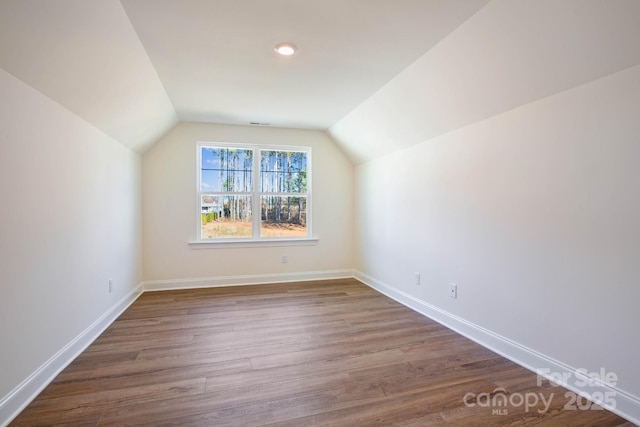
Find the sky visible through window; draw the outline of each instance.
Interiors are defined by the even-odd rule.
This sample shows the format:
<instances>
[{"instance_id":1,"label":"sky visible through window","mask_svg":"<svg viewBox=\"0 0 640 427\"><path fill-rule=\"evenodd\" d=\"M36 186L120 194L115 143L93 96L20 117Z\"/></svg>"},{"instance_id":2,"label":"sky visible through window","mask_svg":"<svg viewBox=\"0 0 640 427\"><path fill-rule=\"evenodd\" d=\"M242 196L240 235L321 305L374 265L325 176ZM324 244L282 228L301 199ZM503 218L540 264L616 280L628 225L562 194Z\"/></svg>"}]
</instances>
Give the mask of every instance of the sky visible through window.
<instances>
[{"instance_id":1,"label":"sky visible through window","mask_svg":"<svg viewBox=\"0 0 640 427\"><path fill-rule=\"evenodd\" d=\"M308 195L307 152L248 147L201 146L200 182L202 225L201 230L202 238L229 237L251 237L254 217L259 225L260 237L299 236L307 236L307 199ZM256 172L253 168L254 164L259 168ZM254 177L260 182L254 184Z\"/></svg>"},{"instance_id":2,"label":"sky visible through window","mask_svg":"<svg viewBox=\"0 0 640 427\"><path fill-rule=\"evenodd\" d=\"M252 174L253 150L247 149L234 149L222 148L202 147L202 162L201 191L208 192L248 192L252 191Z\"/></svg>"}]
</instances>

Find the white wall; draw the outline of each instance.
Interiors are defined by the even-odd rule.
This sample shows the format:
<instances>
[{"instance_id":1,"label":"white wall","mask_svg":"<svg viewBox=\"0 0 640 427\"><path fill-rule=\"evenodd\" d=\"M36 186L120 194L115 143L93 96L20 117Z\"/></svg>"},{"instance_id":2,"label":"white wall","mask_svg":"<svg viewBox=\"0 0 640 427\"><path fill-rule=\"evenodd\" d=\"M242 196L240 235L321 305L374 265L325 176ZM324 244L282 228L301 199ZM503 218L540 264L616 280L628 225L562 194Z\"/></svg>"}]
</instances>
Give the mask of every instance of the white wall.
<instances>
[{"instance_id":1,"label":"white wall","mask_svg":"<svg viewBox=\"0 0 640 427\"><path fill-rule=\"evenodd\" d=\"M640 66L636 66L553 96L529 104L356 167L356 267L362 273L404 293L572 367L596 370L602 367L619 375L618 388L640 397L640 343L637 339L637 328L640 323L640 220ZM458 299L448 298L448 283L458 283ZM414 271L422 274L422 286L414 285Z\"/></svg>"},{"instance_id":2,"label":"white wall","mask_svg":"<svg viewBox=\"0 0 640 427\"><path fill-rule=\"evenodd\" d=\"M140 157L45 96L0 69L0 273L0 401L58 352L102 316L141 282L141 207ZM114 280L114 292L108 293L108 279ZM0 412L0 423L7 414Z\"/></svg>"},{"instance_id":3,"label":"white wall","mask_svg":"<svg viewBox=\"0 0 640 427\"><path fill-rule=\"evenodd\" d=\"M143 209L144 273L145 281L172 280L322 271L349 269L353 267L353 166L335 144L324 132L316 131L225 125L182 123L175 128L143 156ZM312 146L312 173L313 235L319 238L318 244L313 246L216 249L194 250L187 243L196 239L198 211L196 205L196 145L198 141L235 142ZM281 264L281 254L288 254L289 264Z\"/></svg>"}]
</instances>

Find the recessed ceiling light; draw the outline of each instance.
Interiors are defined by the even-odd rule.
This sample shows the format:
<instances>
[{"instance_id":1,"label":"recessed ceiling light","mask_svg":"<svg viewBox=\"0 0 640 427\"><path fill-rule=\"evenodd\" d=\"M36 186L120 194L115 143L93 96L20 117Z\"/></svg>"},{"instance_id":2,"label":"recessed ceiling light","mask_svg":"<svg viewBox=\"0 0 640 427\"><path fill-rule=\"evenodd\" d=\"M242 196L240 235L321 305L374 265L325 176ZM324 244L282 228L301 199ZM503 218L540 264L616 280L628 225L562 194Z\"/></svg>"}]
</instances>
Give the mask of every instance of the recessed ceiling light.
<instances>
[{"instance_id":1,"label":"recessed ceiling light","mask_svg":"<svg viewBox=\"0 0 640 427\"><path fill-rule=\"evenodd\" d=\"M285 56L289 56L293 55L296 51L296 46L291 43L281 43L277 45L276 45L274 49L278 54Z\"/></svg>"}]
</instances>

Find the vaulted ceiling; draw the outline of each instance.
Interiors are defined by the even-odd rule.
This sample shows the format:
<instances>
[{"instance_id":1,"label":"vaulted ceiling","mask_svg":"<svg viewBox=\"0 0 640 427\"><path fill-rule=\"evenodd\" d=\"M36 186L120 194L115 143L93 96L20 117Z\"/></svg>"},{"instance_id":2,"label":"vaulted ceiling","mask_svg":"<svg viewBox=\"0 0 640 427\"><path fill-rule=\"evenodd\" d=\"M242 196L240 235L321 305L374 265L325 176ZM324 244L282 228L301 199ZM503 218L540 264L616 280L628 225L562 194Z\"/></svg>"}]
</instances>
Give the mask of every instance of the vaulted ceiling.
<instances>
[{"instance_id":1,"label":"vaulted ceiling","mask_svg":"<svg viewBox=\"0 0 640 427\"><path fill-rule=\"evenodd\" d=\"M245 124L256 122L282 127L326 129L356 107L485 4L486 0L447 1L443 0L125 0L1 0L0 5L0 66L129 147L142 152L179 121ZM294 57L280 57L273 50L278 42L293 42L300 49Z\"/></svg>"},{"instance_id":2,"label":"vaulted ceiling","mask_svg":"<svg viewBox=\"0 0 640 427\"><path fill-rule=\"evenodd\" d=\"M0 66L128 147L142 153L180 121L240 124L260 123L278 127L326 129L355 163L365 161L640 63L640 0L473 0L17 0L0 0ZM300 48L294 57L280 57L272 50L276 43L290 41Z\"/></svg>"}]
</instances>

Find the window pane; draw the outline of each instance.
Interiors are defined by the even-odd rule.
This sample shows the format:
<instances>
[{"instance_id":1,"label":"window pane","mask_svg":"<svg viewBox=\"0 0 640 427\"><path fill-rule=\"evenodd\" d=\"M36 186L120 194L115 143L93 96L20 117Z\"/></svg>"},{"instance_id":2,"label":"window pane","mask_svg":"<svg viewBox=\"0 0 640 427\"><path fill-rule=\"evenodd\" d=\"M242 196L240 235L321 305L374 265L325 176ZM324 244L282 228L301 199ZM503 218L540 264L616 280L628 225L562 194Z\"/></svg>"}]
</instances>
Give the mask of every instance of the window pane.
<instances>
[{"instance_id":1,"label":"window pane","mask_svg":"<svg viewBox=\"0 0 640 427\"><path fill-rule=\"evenodd\" d=\"M252 149L204 147L201 148L201 186L200 191L223 192L248 192L252 191L252 164L253 154Z\"/></svg>"},{"instance_id":2,"label":"window pane","mask_svg":"<svg viewBox=\"0 0 640 427\"><path fill-rule=\"evenodd\" d=\"M252 238L252 232L251 196L219 195L201 195L201 239L220 238Z\"/></svg>"},{"instance_id":3,"label":"window pane","mask_svg":"<svg viewBox=\"0 0 640 427\"><path fill-rule=\"evenodd\" d=\"M306 197L262 196L261 201L261 237L302 237L307 236L306 205Z\"/></svg>"},{"instance_id":4,"label":"window pane","mask_svg":"<svg viewBox=\"0 0 640 427\"><path fill-rule=\"evenodd\" d=\"M262 150L260 162L261 188L261 192L282 193L306 193L307 189L307 153L303 152L272 150Z\"/></svg>"}]
</instances>

